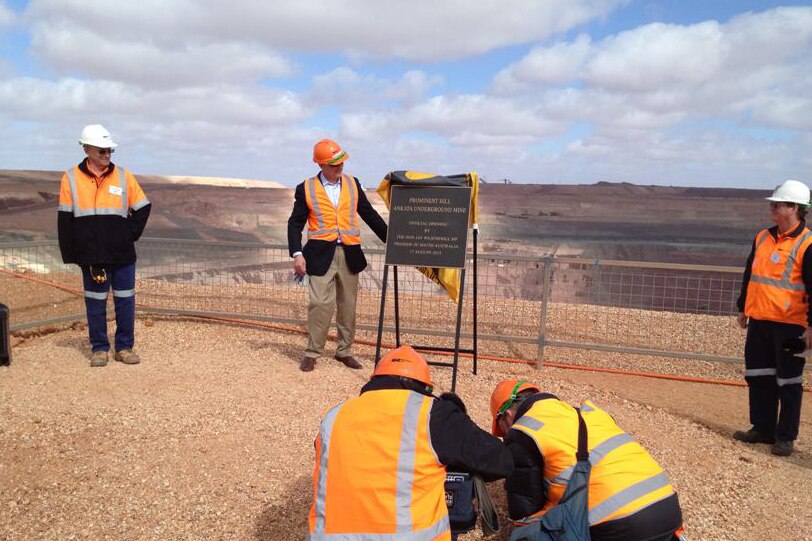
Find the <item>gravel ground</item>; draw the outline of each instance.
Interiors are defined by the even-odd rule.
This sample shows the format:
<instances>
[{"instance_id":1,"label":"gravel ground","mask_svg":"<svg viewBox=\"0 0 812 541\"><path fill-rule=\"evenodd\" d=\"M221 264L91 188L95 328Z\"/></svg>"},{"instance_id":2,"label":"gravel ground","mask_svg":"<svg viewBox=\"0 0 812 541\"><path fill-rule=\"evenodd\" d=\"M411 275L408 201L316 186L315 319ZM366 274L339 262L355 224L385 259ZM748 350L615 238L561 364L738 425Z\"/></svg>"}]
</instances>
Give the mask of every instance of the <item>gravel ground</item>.
<instances>
[{"instance_id":1,"label":"gravel ground","mask_svg":"<svg viewBox=\"0 0 812 541\"><path fill-rule=\"evenodd\" d=\"M372 347L359 346L356 353L368 368L355 372L326 357L319 361L314 372L305 375L296 366L306 339L297 334L181 319L163 318L137 321L137 348L144 362L136 367L113 363L102 369L89 369L86 330L70 328L42 336L29 336L15 347L12 366L0 369L0 539L219 539L302 540L311 496L312 444L321 416L329 407L357 393L371 371ZM748 446L731 440L728 433L741 423L742 389L654 380L614 379L610 376L482 361L478 376L470 375L468 360L459 374L458 391L481 427L489 426L487 401L494 384L511 373L542 381L544 388L574 403L588 396L604 407L663 463L680 495L690 539L717 540L812 539L807 527L812 517L812 461L810 424L803 422L798 451L790 460L772 457L765 446ZM450 387L451 370L432 369L441 391ZM489 486L497 506L504 511L500 482ZM478 534L468 534L463 540L481 539ZM703 422L703 416L717 420L716 424Z\"/></svg>"}]
</instances>

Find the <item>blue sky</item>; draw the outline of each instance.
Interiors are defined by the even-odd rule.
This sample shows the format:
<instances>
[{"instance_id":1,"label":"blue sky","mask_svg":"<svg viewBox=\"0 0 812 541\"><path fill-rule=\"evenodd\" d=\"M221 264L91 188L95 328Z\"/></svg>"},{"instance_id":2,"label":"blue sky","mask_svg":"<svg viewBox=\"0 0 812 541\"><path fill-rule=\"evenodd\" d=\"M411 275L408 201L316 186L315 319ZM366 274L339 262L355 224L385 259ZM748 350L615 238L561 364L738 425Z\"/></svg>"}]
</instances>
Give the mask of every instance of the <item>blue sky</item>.
<instances>
[{"instance_id":1,"label":"blue sky","mask_svg":"<svg viewBox=\"0 0 812 541\"><path fill-rule=\"evenodd\" d=\"M590 183L605 181L679 185L771 188L788 177L812 182L812 2L788 4L760 1L500 0L410 2L391 0L278 0L273 2L177 0L101 3L78 0L0 1L0 122L5 142L0 147L0 169L65 169L83 157L76 140L84 124L103 123L120 145L115 160L137 174L191 175L265 179L293 185L314 171L310 156L313 143L326 136L338 140L352 155L345 169L372 187L390 170L408 169L451 174L474 170L487 179L531 183Z\"/></svg>"}]
</instances>

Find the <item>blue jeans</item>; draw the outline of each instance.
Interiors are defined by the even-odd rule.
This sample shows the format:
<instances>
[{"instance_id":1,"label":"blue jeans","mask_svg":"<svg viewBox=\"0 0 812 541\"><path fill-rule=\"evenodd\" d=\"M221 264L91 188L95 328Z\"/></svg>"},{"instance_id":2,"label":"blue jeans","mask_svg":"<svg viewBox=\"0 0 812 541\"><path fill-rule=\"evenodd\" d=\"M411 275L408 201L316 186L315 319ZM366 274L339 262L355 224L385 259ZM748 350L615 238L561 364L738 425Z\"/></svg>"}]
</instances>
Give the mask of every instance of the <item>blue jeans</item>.
<instances>
[{"instance_id":1,"label":"blue jeans","mask_svg":"<svg viewBox=\"0 0 812 541\"><path fill-rule=\"evenodd\" d=\"M92 279L89 266L81 266L89 334L92 351L109 351L110 345L107 333L107 316L106 312L108 293L112 286L116 320L115 351L134 348L135 292L135 262L127 264L113 265L93 265L93 273L99 273L103 267L106 272L106 280L102 283L98 283Z\"/></svg>"}]
</instances>

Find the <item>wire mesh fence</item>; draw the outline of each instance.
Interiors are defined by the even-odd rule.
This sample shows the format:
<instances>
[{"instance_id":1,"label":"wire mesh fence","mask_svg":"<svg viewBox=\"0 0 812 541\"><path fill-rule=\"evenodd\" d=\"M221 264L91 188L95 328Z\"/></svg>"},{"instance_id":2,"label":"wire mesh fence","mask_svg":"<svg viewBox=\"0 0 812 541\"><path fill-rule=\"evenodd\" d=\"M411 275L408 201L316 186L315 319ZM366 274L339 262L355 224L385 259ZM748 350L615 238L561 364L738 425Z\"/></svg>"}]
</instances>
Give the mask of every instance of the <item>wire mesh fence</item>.
<instances>
[{"instance_id":1,"label":"wire mesh fence","mask_svg":"<svg viewBox=\"0 0 812 541\"><path fill-rule=\"evenodd\" d=\"M541 359L546 347L582 348L701 360L738 362L742 355L743 337L734 320L742 270L728 267L651 264L634 262L480 254L477 260L477 327L480 352L495 351L528 359ZM285 245L157 239L143 239L138 243L137 300L142 309L185 314L204 314L302 324L306 321L308 291L293 280L292 264ZM81 277L75 265L63 265L56 242L0 243L0 300L11 307L13 330L59 320L83 313ZM400 328L406 337L440 346L453 345L457 308L443 289L412 268L397 268ZM358 302L358 329L369 332L377 329L385 254L379 249L365 249L369 266L361 275ZM470 347L473 333L473 258L468 254L462 322L462 347ZM391 338L394 322L394 273L390 272L387 290L385 328Z\"/></svg>"}]
</instances>

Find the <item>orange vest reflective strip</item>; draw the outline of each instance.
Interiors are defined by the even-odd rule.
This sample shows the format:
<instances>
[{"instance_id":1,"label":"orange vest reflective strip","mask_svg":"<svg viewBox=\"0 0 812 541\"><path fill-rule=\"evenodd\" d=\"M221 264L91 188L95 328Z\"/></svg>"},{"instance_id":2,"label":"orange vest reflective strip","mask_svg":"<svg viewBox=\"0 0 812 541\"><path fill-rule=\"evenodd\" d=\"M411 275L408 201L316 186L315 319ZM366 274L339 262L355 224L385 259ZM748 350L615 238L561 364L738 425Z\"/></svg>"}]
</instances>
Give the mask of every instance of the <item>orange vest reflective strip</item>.
<instances>
[{"instance_id":1,"label":"orange vest reflective strip","mask_svg":"<svg viewBox=\"0 0 812 541\"><path fill-rule=\"evenodd\" d=\"M310 212L308 218L308 239L324 240L332 242L340 237L343 244L361 244L360 230L357 212L358 196L357 186L353 178L347 175L341 175L341 187L338 207L334 206L327 194L325 189L318 177L314 177L305 181L305 196Z\"/></svg>"},{"instance_id":2,"label":"orange vest reflective strip","mask_svg":"<svg viewBox=\"0 0 812 541\"><path fill-rule=\"evenodd\" d=\"M314 501L309 514L309 541L421 541L450 540L450 529L444 493L445 468L438 460L430 445L428 427L432 399L411 391L399 390L382 390L368 392L330 410L322 422L316 445L316 466L314 470Z\"/></svg>"},{"instance_id":3,"label":"orange vest reflective strip","mask_svg":"<svg viewBox=\"0 0 812 541\"><path fill-rule=\"evenodd\" d=\"M593 525L630 515L673 494L673 489L665 472L643 448L617 426L609 415L588 400L581 405L581 411L589 433L589 460L592 465L589 486L589 524ZM522 431L533 439L544 459L544 482L548 489L548 503L532 517L542 516L562 498L574 469L578 426L577 415L573 407L555 399L545 399L534 403L528 412L513 424L512 428Z\"/></svg>"},{"instance_id":4,"label":"orange vest reflective strip","mask_svg":"<svg viewBox=\"0 0 812 541\"><path fill-rule=\"evenodd\" d=\"M775 239L766 228L757 236L744 310L744 314L755 319L787 323L807 326L807 317L808 301L802 275L802 266L805 253L812 241L812 232L805 227L796 237L780 237Z\"/></svg>"},{"instance_id":5,"label":"orange vest reflective strip","mask_svg":"<svg viewBox=\"0 0 812 541\"><path fill-rule=\"evenodd\" d=\"M117 175L112 173L104 178L100 185L96 185L95 180L87 176L77 167L72 168L66 172L69 188L69 200L65 198L65 194L61 192L59 210L72 213L76 217L80 217L96 215L113 215L127 218L129 214L129 209L138 210L150 203L133 177L131 186L129 181L132 177L122 168L116 166Z\"/></svg>"}]
</instances>

